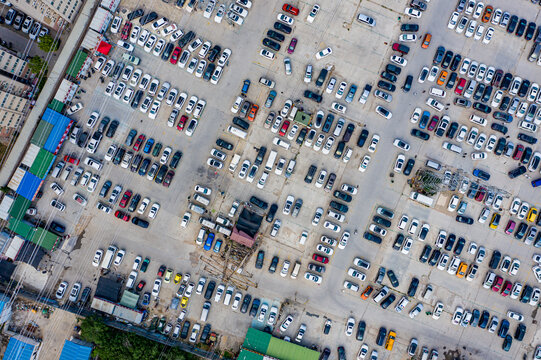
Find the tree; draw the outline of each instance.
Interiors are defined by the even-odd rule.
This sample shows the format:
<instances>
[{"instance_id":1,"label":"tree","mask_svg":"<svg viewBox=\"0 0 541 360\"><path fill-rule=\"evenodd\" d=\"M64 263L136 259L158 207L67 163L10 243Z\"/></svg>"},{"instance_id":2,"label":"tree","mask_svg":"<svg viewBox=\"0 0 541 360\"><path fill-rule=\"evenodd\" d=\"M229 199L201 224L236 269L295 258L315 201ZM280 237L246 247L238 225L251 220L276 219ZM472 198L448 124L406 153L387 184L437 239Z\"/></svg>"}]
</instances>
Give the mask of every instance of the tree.
<instances>
[{"instance_id":1,"label":"tree","mask_svg":"<svg viewBox=\"0 0 541 360\"><path fill-rule=\"evenodd\" d=\"M29 61L29 68L31 72L35 74L39 74L41 72L46 72L47 70L47 63L42 59L38 56L33 56Z\"/></svg>"},{"instance_id":2,"label":"tree","mask_svg":"<svg viewBox=\"0 0 541 360\"><path fill-rule=\"evenodd\" d=\"M42 51L46 52L53 51L53 52L58 50L60 44L59 40L55 40L48 34L47 34L43 36L38 44L38 46Z\"/></svg>"}]
</instances>

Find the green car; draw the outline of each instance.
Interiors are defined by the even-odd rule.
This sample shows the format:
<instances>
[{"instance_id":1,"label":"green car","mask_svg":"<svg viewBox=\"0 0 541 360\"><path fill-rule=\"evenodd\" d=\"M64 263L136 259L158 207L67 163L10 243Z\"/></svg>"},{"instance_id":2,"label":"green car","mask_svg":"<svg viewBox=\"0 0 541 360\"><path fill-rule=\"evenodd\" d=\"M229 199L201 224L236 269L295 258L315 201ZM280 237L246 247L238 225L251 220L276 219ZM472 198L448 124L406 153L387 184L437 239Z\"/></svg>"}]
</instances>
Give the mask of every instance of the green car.
<instances>
[{"instance_id":1,"label":"green car","mask_svg":"<svg viewBox=\"0 0 541 360\"><path fill-rule=\"evenodd\" d=\"M158 142L159 143L156 143L152 152L152 155L155 157L159 156L160 152L162 148L162 144Z\"/></svg>"},{"instance_id":2,"label":"green car","mask_svg":"<svg viewBox=\"0 0 541 360\"><path fill-rule=\"evenodd\" d=\"M271 90L267 98L264 106L267 108L270 108L272 105L275 98L277 94L277 92L273 90Z\"/></svg>"},{"instance_id":3,"label":"green car","mask_svg":"<svg viewBox=\"0 0 541 360\"><path fill-rule=\"evenodd\" d=\"M142 263L141 266L140 271L144 273L147 269L150 262L150 259L149 258L145 258Z\"/></svg>"}]
</instances>

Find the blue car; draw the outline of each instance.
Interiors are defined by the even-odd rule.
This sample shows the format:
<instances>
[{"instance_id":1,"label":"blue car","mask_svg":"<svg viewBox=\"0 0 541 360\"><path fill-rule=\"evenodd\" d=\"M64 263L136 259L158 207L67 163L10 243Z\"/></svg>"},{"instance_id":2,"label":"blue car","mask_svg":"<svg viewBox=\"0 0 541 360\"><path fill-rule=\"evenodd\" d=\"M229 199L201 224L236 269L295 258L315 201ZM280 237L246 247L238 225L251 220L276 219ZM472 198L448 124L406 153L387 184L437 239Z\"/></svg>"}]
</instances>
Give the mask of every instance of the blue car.
<instances>
[{"instance_id":1,"label":"blue car","mask_svg":"<svg viewBox=\"0 0 541 360\"><path fill-rule=\"evenodd\" d=\"M241 92L242 95L245 96L246 96L247 93L251 83L250 80L246 79L248 80L244 80L243 85Z\"/></svg>"},{"instance_id":2,"label":"blue car","mask_svg":"<svg viewBox=\"0 0 541 360\"><path fill-rule=\"evenodd\" d=\"M215 253L219 253L220 249L221 249L222 243L223 241L220 239L218 239L215 244L213 250Z\"/></svg>"},{"instance_id":3,"label":"blue car","mask_svg":"<svg viewBox=\"0 0 541 360\"><path fill-rule=\"evenodd\" d=\"M209 251L211 249L213 242L215 236L214 233L209 233L209 234L206 240L204 245L204 249L205 251Z\"/></svg>"},{"instance_id":4,"label":"blue car","mask_svg":"<svg viewBox=\"0 0 541 360\"><path fill-rule=\"evenodd\" d=\"M150 302L150 295L152 295L148 292L145 292L143 296L142 303L143 306L148 306Z\"/></svg>"},{"instance_id":5,"label":"blue car","mask_svg":"<svg viewBox=\"0 0 541 360\"><path fill-rule=\"evenodd\" d=\"M430 114L428 111L424 111L419 122L419 128L421 129L425 129L428 124L428 122L430 118Z\"/></svg>"},{"instance_id":6,"label":"blue car","mask_svg":"<svg viewBox=\"0 0 541 360\"><path fill-rule=\"evenodd\" d=\"M143 152L147 154L151 151L155 141L154 140L153 138L149 138L145 144Z\"/></svg>"},{"instance_id":7,"label":"blue car","mask_svg":"<svg viewBox=\"0 0 541 360\"><path fill-rule=\"evenodd\" d=\"M357 90L357 86L353 84L352 84L349 89L348 93L345 99L345 100L347 103L351 103L352 102L354 97Z\"/></svg>"},{"instance_id":8,"label":"blue car","mask_svg":"<svg viewBox=\"0 0 541 360\"><path fill-rule=\"evenodd\" d=\"M272 105L275 98L277 94L277 92L273 90L271 90L268 96L264 106L267 108L270 108Z\"/></svg>"}]
</instances>

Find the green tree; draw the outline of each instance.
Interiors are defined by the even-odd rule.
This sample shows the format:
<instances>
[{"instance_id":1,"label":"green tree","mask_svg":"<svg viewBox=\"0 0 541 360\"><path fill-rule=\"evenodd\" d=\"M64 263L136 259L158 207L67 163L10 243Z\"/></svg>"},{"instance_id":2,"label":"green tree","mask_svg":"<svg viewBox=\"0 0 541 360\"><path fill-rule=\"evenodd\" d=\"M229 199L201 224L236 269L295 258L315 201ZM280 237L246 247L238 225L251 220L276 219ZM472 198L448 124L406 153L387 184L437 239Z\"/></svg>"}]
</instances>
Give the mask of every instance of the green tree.
<instances>
[{"instance_id":1,"label":"green tree","mask_svg":"<svg viewBox=\"0 0 541 360\"><path fill-rule=\"evenodd\" d=\"M38 46L42 51L46 52L53 51L53 52L58 50L60 43L58 40L54 40L49 34L47 34L43 36L38 44Z\"/></svg>"},{"instance_id":2,"label":"green tree","mask_svg":"<svg viewBox=\"0 0 541 360\"><path fill-rule=\"evenodd\" d=\"M33 56L29 61L29 68L32 73L37 74L38 74L43 71L47 72L47 63L42 59L38 56Z\"/></svg>"}]
</instances>

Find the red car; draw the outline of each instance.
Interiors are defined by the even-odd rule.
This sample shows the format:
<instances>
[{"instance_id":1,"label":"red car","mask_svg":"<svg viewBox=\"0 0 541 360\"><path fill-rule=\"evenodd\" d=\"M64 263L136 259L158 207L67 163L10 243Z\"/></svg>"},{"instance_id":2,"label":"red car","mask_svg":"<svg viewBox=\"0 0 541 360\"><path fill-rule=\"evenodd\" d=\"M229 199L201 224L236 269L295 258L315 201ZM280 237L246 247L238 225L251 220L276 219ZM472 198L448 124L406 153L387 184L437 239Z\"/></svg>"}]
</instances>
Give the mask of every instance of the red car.
<instances>
[{"instance_id":1,"label":"red car","mask_svg":"<svg viewBox=\"0 0 541 360\"><path fill-rule=\"evenodd\" d=\"M400 43L395 43L392 45L392 49L399 52L403 54L408 54L410 49L406 45L398 44Z\"/></svg>"},{"instance_id":2,"label":"red car","mask_svg":"<svg viewBox=\"0 0 541 360\"><path fill-rule=\"evenodd\" d=\"M169 187L169 186L171 182L173 177L174 177L175 173L173 170L169 170L165 176L162 185L165 187Z\"/></svg>"},{"instance_id":3,"label":"red car","mask_svg":"<svg viewBox=\"0 0 541 360\"><path fill-rule=\"evenodd\" d=\"M330 260L326 257L321 255L315 254L314 253L312 257L313 259L314 260L320 262L324 264L327 264L329 261Z\"/></svg>"},{"instance_id":4,"label":"red car","mask_svg":"<svg viewBox=\"0 0 541 360\"><path fill-rule=\"evenodd\" d=\"M280 136L284 136L287 131L290 124L290 122L289 120L285 120L282 125L280 130L279 133Z\"/></svg>"},{"instance_id":5,"label":"red car","mask_svg":"<svg viewBox=\"0 0 541 360\"><path fill-rule=\"evenodd\" d=\"M516 224L513 220L509 220L506 227L505 232L507 235L512 234L515 228Z\"/></svg>"},{"instance_id":6,"label":"red car","mask_svg":"<svg viewBox=\"0 0 541 360\"><path fill-rule=\"evenodd\" d=\"M140 147L144 142L146 138L147 137L143 134L141 134L137 139L133 146L133 150L135 151L139 151L140 149Z\"/></svg>"},{"instance_id":7,"label":"red car","mask_svg":"<svg viewBox=\"0 0 541 360\"><path fill-rule=\"evenodd\" d=\"M175 47L175 48L169 61L170 61L171 64L177 64L180 55L182 50L179 46Z\"/></svg>"},{"instance_id":8,"label":"red car","mask_svg":"<svg viewBox=\"0 0 541 360\"><path fill-rule=\"evenodd\" d=\"M162 277L163 276L165 271L166 271L166 267L167 266L164 265L160 266L160 267L157 274L158 277Z\"/></svg>"},{"instance_id":9,"label":"red car","mask_svg":"<svg viewBox=\"0 0 541 360\"><path fill-rule=\"evenodd\" d=\"M427 128L428 131L433 131L436 127L439 121L439 117L437 116L433 116Z\"/></svg>"},{"instance_id":10,"label":"red car","mask_svg":"<svg viewBox=\"0 0 541 360\"><path fill-rule=\"evenodd\" d=\"M297 44L297 40L296 38L292 38L289 45L287 50L289 54L291 54L293 53L295 49Z\"/></svg>"},{"instance_id":11,"label":"red car","mask_svg":"<svg viewBox=\"0 0 541 360\"><path fill-rule=\"evenodd\" d=\"M138 284L136 288L136 291L140 292L140 290L141 292L146 284L146 282L142 280L138 283Z\"/></svg>"},{"instance_id":12,"label":"red car","mask_svg":"<svg viewBox=\"0 0 541 360\"><path fill-rule=\"evenodd\" d=\"M496 292L500 291L503 282L503 278L497 275L493 283L492 287L492 291Z\"/></svg>"},{"instance_id":13,"label":"red car","mask_svg":"<svg viewBox=\"0 0 541 360\"><path fill-rule=\"evenodd\" d=\"M513 284L511 281L507 280L506 281L503 286L502 289L501 295L505 297L509 295L511 292Z\"/></svg>"},{"instance_id":14,"label":"red car","mask_svg":"<svg viewBox=\"0 0 541 360\"><path fill-rule=\"evenodd\" d=\"M125 23L121 32L121 39L123 40L127 40L131 31L132 27L132 23L128 21L128 22Z\"/></svg>"},{"instance_id":15,"label":"red car","mask_svg":"<svg viewBox=\"0 0 541 360\"><path fill-rule=\"evenodd\" d=\"M132 195L132 192L129 190L127 190L124 194L121 200L119 205L121 208L125 208L130 199Z\"/></svg>"},{"instance_id":16,"label":"red car","mask_svg":"<svg viewBox=\"0 0 541 360\"><path fill-rule=\"evenodd\" d=\"M119 210L117 210L114 215L118 218L127 222L130 220L130 215L123 212Z\"/></svg>"},{"instance_id":17,"label":"red car","mask_svg":"<svg viewBox=\"0 0 541 360\"><path fill-rule=\"evenodd\" d=\"M486 194L486 189L483 187L481 187L477 193L475 197L475 200L479 202L481 202L483 201Z\"/></svg>"},{"instance_id":18,"label":"red car","mask_svg":"<svg viewBox=\"0 0 541 360\"><path fill-rule=\"evenodd\" d=\"M188 119L189 118L185 115L182 115L177 125L177 129L180 131L182 131L183 130Z\"/></svg>"},{"instance_id":19,"label":"red car","mask_svg":"<svg viewBox=\"0 0 541 360\"><path fill-rule=\"evenodd\" d=\"M516 160L520 160L525 149L523 145L519 144L518 144L513 155L513 159Z\"/></svg>"},{"instance_id":20,"label":"red car","mask_svg":"<svg viewBox=\"0 0 541 360\"><path fill-rule=\"evenodd\" d=\"M282 10L287 12L293 15L297 16L299 13L299 9L292 6L292 5L285 3L282 8Z\"/></svg>"},{"instance_id":21,"label":"red car","mask_svg":"<svg viewBox=\"0 0 541 360\"><path fill-rule=\"evenodd\" d=\"M65 155L64 157L64 161L68 162L75 165L78 165L80 161L78 158L73 157L70 155Z\"/></svg>"},{"instance_id":22,"label":"red car","mask_svg":"<svg viewBox=\"0 0 541 360\"><path fill-rule=\"evenodd\" d=\"M466 83L466 79L462 78L460 78L454 91L457 95L461 95L465 87Z\"/></svg>"}]
</instances>

